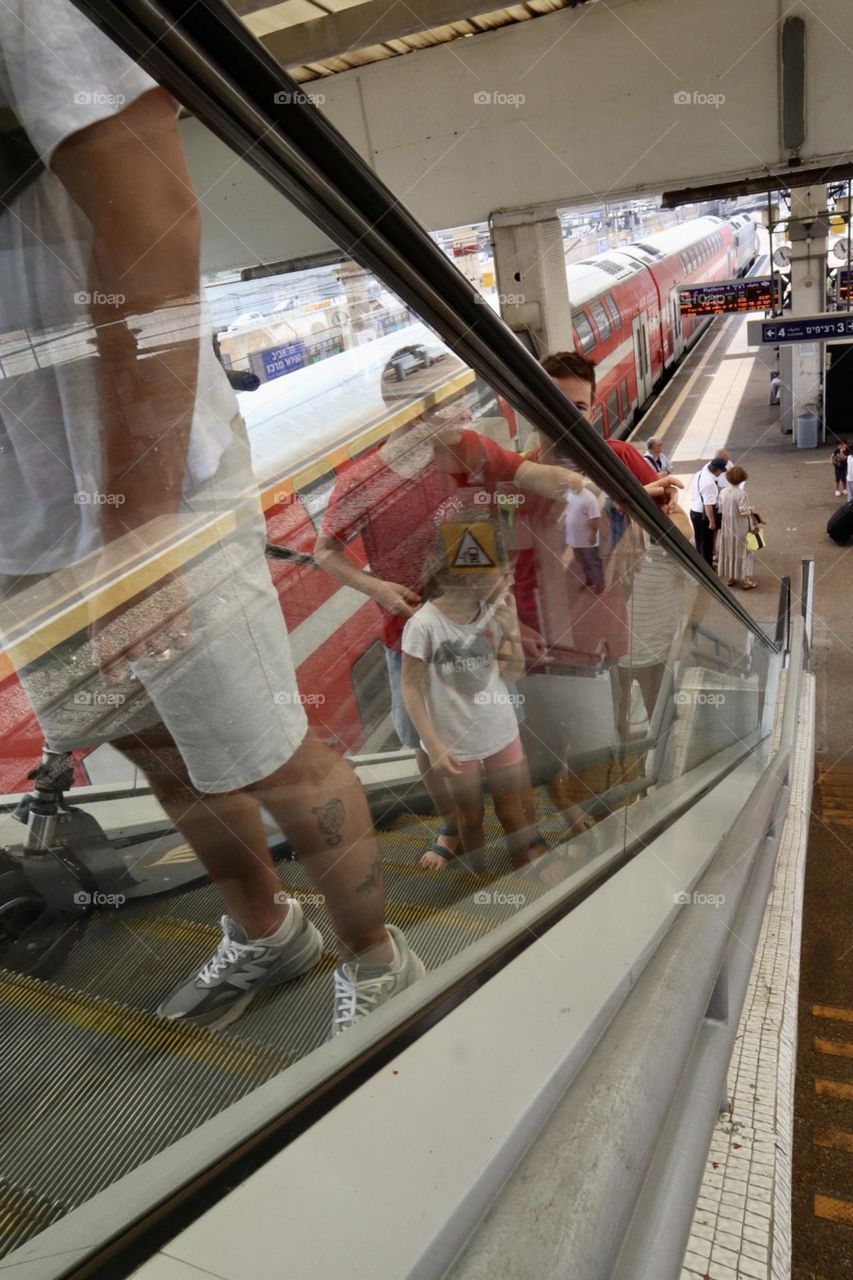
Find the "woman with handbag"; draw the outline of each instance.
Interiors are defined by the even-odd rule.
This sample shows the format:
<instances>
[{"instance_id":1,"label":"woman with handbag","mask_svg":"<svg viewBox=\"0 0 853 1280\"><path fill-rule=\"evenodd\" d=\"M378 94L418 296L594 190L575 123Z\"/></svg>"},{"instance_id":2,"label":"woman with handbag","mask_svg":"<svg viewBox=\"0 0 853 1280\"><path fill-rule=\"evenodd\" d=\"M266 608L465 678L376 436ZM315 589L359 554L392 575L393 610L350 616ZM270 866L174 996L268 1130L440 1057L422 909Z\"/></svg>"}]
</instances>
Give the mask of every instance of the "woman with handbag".
<instances>
[{"instance_id":1,"label":"woman with handbag","mask_svg":"<svg viewBox=\"0 0 853 1280\"><path fill-rule=\"evenodd\" d=\"M751 576L753 568L753 555L749 545L757 515L752 510L744 483L748 477L743 467L733 466L727 473L728 484L720 490L721 526L718 541L718 573L725 578L728 586L740 585L743 590L755 589L758 584Z\"/></svg>"}]
</instances>

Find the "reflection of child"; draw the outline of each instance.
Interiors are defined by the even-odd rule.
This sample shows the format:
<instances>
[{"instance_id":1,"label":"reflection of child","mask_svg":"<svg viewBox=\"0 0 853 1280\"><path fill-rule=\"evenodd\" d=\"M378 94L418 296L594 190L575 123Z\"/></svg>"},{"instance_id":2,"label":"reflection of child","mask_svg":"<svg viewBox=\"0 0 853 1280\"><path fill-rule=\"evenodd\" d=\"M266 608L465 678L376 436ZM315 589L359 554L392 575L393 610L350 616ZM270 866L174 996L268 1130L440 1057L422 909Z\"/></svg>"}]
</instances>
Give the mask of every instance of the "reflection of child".
<instances>
[{"instance_id":1,"label":"reflection of child","mask_svg":"<svg viewBox=\"0 0 853 1280\"><path fill-rule=\"evenodd\" d=\"M565 527L566 552L564 561L567 567L573 558L583 576L585 586L600 594L604 588L604 572L600 549L601 508L594 494L588 489L582 486L566 494Z\"/></svg>"},{"instance_id":2,"label":"reflection of child","mask_svg":"<svg viewBox=\"0 0 853 1280\"><path fill-rule=\"evenodd\" d=\"M505 832L513 866L526 865L536 834L525 815L524 794L531 786L512 698L505 682L523 674L524 660L510 576L497 568L461 574L442 568L433 580L437 591L407 622L403 634L403 698L433 768L444 777L457 812L461 847L473 870L485 871L481 762L484 767L498 818ZM427 866L446 866L446 860L437 858Z\"/></svg>"}]
</instances>

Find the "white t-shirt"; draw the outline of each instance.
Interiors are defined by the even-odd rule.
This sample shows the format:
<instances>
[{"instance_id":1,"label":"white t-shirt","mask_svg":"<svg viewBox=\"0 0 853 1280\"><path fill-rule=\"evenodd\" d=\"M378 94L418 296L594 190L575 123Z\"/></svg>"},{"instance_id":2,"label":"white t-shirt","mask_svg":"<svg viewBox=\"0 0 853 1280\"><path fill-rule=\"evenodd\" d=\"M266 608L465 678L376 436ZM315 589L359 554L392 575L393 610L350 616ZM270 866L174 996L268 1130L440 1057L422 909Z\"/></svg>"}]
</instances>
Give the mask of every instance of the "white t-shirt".
<instances>
[{"instance_id":1,"label":"white t-shirt","mask_svg":"<svg viewBox=\"0 0 853 1280\"><path fill-rule=\"evenodd\" d=\"M500 674L497 657L501 635L489 609L482 605L473 623L464 624L453 621L431 602L426 602L406 623L402 637L403 652L422 660L428 667L425 696L431 722L440 740L458 760L482 760L508 746L518 734L518 724L509 692Z\"/></svg>"},{"instance_id":2,"label":"white t-shirt","mask_svg":"<svg viewBox=\"0 0 853 1280\"><path fill-rule=\"evenodd\" d=\"M565 531L566 545L578 548L599 547L599 532L597 527L594 531L590 525L590 520L600 518L601 512L597 499L589 489L583 488L577 493L570 492L566 498L565 521Z\"/></svg>"},{"instance_id":3,"label":"white t-shirt","mask_svg":"<svg viewBox=\"0 0 853 1280\"><path fill-rule=\"evenodd\" d=\"M846 480L849 484L853 479L853 452L848 457L846 471Z\"/></svg>"},{"instance_id":4,"label":"white t-shirt","mask_svg":"<svg viewBox=\"0 0 853 1280\"><path fill-rule=\"evenodd\" d=\"M99 549L101 513L96 505L74 499L75 493L102 493L104 447L93 330L88 306L79 295L90 293L91 225L49 167L0 216L0 553L0 574L34 574L64 567ZM11 107L46 166L62 140L120 111L157 84L66 0L5 0L0 6L0 108ZM238 411L235 396L214 353L203 305L193 304L181 313L130 318L140 350L163 343L166 333L200 334L197 400L189 443L185 489L211 477L233 437L232 422Z\"/></svg>"},{"instance_id":5,"label":"white t-shirt","mask_svg":"<svg viewBox=\"0 0 853 1280\"><path fill-rule=\"evenodd\" d=\"M719 487L716 478L707 465L695 474L691 484L690 499L690 510L699 513L704 512L706 505L716 507L719 499Z\"/></svg>"}]
</instances>

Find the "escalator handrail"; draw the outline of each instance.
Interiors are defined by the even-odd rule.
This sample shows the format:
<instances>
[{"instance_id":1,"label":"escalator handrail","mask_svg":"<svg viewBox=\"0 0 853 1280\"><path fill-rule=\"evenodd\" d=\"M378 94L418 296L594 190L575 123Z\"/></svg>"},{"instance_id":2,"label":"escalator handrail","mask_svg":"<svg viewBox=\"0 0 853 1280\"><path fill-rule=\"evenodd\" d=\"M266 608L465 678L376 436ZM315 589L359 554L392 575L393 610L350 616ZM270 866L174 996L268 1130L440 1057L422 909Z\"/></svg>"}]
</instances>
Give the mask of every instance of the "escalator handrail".
<instances>
[{"instance_id":1,"label":"escalator handrail","mask_svg":"<svg viewBox=\"0 0 853 1280\"><path fill-rule=\"evenodd\" d=\"M791 612L791 580L789 574L781 578L777 614L775 638L777 646L782 650L787 649L789 641Z\"/></svg>"},{"instance_id":2,"label":"escalator handrail","mask_svg":"<svg viewBox=\"0 0 853 1280\"><path fill-rule=\"evenodd\" d=\"M432 326L456 354L508 399L515 409L553 439L567 443L581 468L672 553L686 571L767 648L779 649L658 507L544 370L389 190L222 0L203 0L188 9L183 0L74 0L75 4L131 54L147 70L356 261L381 277Z\"/></svg>"}]
</instances>

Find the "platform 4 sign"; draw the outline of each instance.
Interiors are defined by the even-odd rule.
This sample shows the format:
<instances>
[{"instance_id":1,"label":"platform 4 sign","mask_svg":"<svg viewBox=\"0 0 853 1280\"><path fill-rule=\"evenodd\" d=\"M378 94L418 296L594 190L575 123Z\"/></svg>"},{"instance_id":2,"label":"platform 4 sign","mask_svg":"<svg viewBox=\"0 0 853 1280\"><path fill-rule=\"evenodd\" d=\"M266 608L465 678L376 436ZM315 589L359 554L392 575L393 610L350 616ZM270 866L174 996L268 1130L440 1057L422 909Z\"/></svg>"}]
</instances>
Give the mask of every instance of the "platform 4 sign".
<instances>
[{"instance_id":1,"label":"platform 4 sign","mask_svg":"<svg viewBox=\"0 0 853 1280\"><path fill-rule=\"evenodd\" d=\"M742 313L756 311L773 311L776 294L776 281L774 277L749 277L751 278L700 283L679 287L679 310L682 317L694 317L727 313Z\"/></svg>"},{"instance_id":2,"label":"platform 4 sign","mask_svg":"<svg viewBox=\"0 0 853 1280\"><path fill-rule=\"evenodd\" d=\"M788 317L784 316L769 320L751 321L747 323L747 342L751 346L822 342L853 338L853 313L834 312L811 316Z\"/></svg>"}]
</instances>

